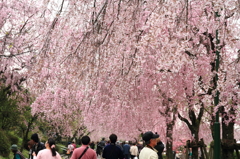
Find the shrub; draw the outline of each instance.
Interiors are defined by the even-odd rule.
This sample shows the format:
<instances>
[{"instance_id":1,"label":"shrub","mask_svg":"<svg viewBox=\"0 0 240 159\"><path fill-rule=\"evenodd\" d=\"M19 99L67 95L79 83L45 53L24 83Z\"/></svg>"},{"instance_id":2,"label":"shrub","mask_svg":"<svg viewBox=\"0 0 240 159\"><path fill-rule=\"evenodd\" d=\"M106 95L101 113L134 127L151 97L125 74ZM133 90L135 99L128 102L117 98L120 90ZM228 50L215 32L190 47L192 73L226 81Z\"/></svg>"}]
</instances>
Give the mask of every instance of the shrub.
<instances>
[{"instance_id":1,"label":"shrub","mask_svg":"<svg viewBox=\"0 0 240 159\"><path fill-rule=\"evenodd\" d=\"M0 144L1 142L0 147L0 155L4 157L5 157L9 156L10 152L10 148L11 144L10 146L10 141L9 141L5 132L1 130L0 131Z\"/></svg>"},{"instance_id":2,"label":"shrub","mask_svg":"<svg viewBox=\"0 0 240 159\"><path fill-rule=\"evenodd\" d=\"M18 137L10 133L7 133L6 135L11 145L14 144L18 144L19 139L18 138Z\"/></svg>"}]
</instances>

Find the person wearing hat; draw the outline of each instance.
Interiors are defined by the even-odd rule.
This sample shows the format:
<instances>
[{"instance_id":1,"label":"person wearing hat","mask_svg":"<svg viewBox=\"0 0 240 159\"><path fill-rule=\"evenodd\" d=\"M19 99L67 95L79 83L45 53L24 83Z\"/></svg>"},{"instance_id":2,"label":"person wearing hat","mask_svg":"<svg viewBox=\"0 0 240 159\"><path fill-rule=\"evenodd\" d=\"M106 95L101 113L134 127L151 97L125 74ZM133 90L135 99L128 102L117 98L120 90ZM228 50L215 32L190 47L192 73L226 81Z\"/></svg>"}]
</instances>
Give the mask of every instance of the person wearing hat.
<instances>
[{"instance_id":1,"label":"person wearing hat","mask_svg":"<svg viewBox=\"0 0 240 159\"><path fill-rule=\"evenodd\" d=\"M41 149L42 150L46 148L45 147L44 143L40 142L39 138L37 133L36 133L31 136L31 140L32 140L34 144L32 148L32 152L33 152L30 156L31 158L29 159L33 159L35 155L36 157L38 153Z\"/></svg>"},{"instance_id":2,"label":"person wearing hat","mask_svg":"<svg viewBox=\"0 0 240 159\"><path fill-rule=\"evenodd\" d=\"M157 134L152 133L154 132L149 131L143 134L142 138L145 142L146 146L142 149L139 155L139 159L158 159L158 157L157 150L153 148L157 145L157 138L159 138L159 135Z\"/></svg>"},{"instance_id":3,"label":"person wearing hat","mask_svg":"<svg viewBox=\"0 0 240 159\"><path fill-rule=\"evenodd\" d=\"M10 148L14 155L14 158L12 159L25 159L25 158L21 152L17 150L19 149L18 148L16 144L14 144L10 147L12 148Z\"/></svg>"}]
</instances>

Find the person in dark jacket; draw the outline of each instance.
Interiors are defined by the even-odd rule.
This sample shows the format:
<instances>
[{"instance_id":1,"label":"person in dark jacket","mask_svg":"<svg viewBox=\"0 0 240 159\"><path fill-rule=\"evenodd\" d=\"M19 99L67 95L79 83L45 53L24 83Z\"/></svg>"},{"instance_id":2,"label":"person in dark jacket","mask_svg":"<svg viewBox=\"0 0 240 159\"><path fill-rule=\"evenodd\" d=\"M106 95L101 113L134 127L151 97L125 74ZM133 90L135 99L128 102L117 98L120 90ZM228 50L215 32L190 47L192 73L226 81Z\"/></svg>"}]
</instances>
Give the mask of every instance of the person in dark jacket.
<instances>
[{"instance_id":1,"label":"person in dark jacket","mask_svg":"<svg viewBox=\"0 0 240 159\"><path fill-rule=\"evenodd\" d=\"M165 147L164 146L164 145L160 139L161 138L157 138L157 144L154 148L158 151L157 155L158 153L158 159L163 159L162 154L163 151ZM156 132L155 134L157 134Z\"/></svg>"},{"instance_id":2,"label":"person in dark jacket","mask_svg":"<svg viewBox=\"0 0 240 159\"><path fill-rule=\"evenodd\" d=\"M32 135L31 138L31 139L34 143L33 147L32 148L33 153L29 156L31 156L31 159L33 159L33 156L37 156L38 152L43 149L45 149L45 147L44 143L40 142L38 135L38 133L37 135L36 133Z\"/></svg>"},{"instance_id":3,"label":"person in dark jacket","mask_svg":"<svg viewBox=\"0 0 240 159\"><path fill-rule=\"evenodd\" d=\"M110 141L110 144L105 147L103 151L102 158L109 159L122 159L124 158L123 153L120 147L119 147L115 144L117 140L117 135L113 134L112 133L109 137Z\"/></svg>"},{"instance_id":4,"label":"person in dark jacket","mask_svg":"<svg viewBox=\"0 0 240 159\"><path fill-rule=\"evenodd\" d=\"M106 143L105 138L101 138L103 139L98 143L97 147L100 154L100 156L102 156L103 150L106 145Z\"/></svg>"},{"instance_id":5,"label":"person in dark jacket","mask_svg":"<svg viewBox=\"0 0 240 159\"><path fill-rule=\"evenodd\" d=\"M94 151L95 147L95 144L93 140L90 144L90 146Z\"/></svg>"},{"instance_id":6,"label":"person in dark jacket","mask_svg":"<svg viewBox=\"0 0 240 159\"><path fill-rule=\"evenodd\" d=\"M130 142L126 141L125 140L125 144L123 146L123 152L125 159L130 159L131 155L130 157L130 145L128 143Z\"/></svg>"}]
</instances>

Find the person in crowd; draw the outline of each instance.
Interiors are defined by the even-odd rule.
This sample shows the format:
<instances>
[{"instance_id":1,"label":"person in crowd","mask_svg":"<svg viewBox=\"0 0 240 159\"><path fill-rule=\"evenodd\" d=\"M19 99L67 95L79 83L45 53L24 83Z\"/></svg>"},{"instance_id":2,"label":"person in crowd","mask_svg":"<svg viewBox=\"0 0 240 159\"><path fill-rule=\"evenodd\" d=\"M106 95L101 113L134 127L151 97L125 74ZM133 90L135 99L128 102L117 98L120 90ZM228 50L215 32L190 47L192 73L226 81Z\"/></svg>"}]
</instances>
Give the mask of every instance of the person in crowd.
<instances>
[{"instance_id":1,"label":"person in crowd","mask_svg":"<svg viewBox=\"0 0 240 159\"><path fill-rule=\"evenodd\" d=\"M100 155L101 155L101 147L99 145L99 141L98 143L97 141L96 146L97 144L96 151L97 156Z\"/></svg>"},{"instance_id":2,"label":"person in crowd","mask_svg":"<svg viewBox=\"0 0 240 159\"><path fill-rule=\"evenodd\" d=\"M95 149L95 144L93 140L90 144L90 148L92 149Z\"/></svg>"},{"instance_id":3,"label":"person in crowd","mask_svg":"<svg viewBox=\"0 0 240 159\"><path fill-rule=\"evenodd\" d=\"M18 150L18 146L15 144L13 144L10 149L11 149L12 153L13 151L14 158L12 159L25 159L25 158L22 153Z\"/></svg>"},{"instance_id":4,"label":"person in crowd","mask_svg":"<svg viewBox=\"0 0 240 159\"><path fill-rule=\"evenodd\" d=\"M73 150L77 148L75 143L76 142L72 141L72 144L74 148Z\"/></svg>"},{"instance_id":5,"label":"person in crowd","mask_svg":"<svg viewBox=\"0 0 240 159\"><path fill-rule=\"evenodd\" d=\"M135 159L133 158L138 156L138 147L136 146L136 142L135 144L134 142L130 148L131 159Z\"/></svg>"},{"instance_id":6,"label":"person in crowd","mask_svg":"<svg viewBox=\"0 0 240 159\"><path fill-rule=\"evenodd\" d=\"M123 148L120 142L118 140L116 143L116 147L117 145L123 152Z\"/></svg>"},{"instance_id":7,"label":"person in crowd","mask_svg":"<svg viewBox=\"0 0 240 159\"><path fill-rule=\"evenodd\" d=\"M189 159L192 159L192 149L190 147L189 151L189 155L188 153L189 156Z\"/></svg>"},{"instance_id":8,"label":"person in crowd","mask_svg":"<svg viewBox=\"0 0 240 159\"><path fill-rule=\"evenodd\" d=\"M100 156L102 156L103 150L106 145L106 143L105 138L101 138L103 139L98 143L99 150L100 152Z\"/></svg>"},{"instance_id":9,"label":"person in crowd","mask_svg":"<svg viewBox=\"0 0 240 159\"><path fill-rule=\"evenodd\" d=\"M110 142L110 144L105 147L103 151L102 158L109 159L123 159L124 157L123 153L120 147L119 147L115 144L117 140L117 136L116 134L112 134L109 136Z\"/></svg>"},{"instance_id":10,"label":"person in crowd","mask_svg":"<svg viewBox=\"0 0 240 159\"><path fill-rule=\"evenodd\" d=\"M37 133L33 134L32 133L31 139L34 143L34 144L32 148L33 153L29 156L32 157L29 159L33 159L35 155L36 156L37 156L39 151L45 149L44 143L40 142L40 140Z\"/></svg>"},{"instance_id":11,"label":"person in crowd","mask_svg":"<svg viewBox=\"0 0 240 159\"><path fill-rule=\"evenodd\" d=\"M33 150L34 142L35 141L32 140L28 141L27 146L28 144L29 152L29 159L31 159L31 154L33 154ZM33 156L33 159L36 159L36 156Z\"/></svg>"},{"instance_id":12,"label":"person in crowd","mask_svg":"<svg viewBox=\"0 0 240 159\"><path fill-rule=\"evenodd\" d=\"M126 159L130 159L130 145L128 143L130 142L126 141L125 140L125 144L123 146L123 150L124 158Z\"/></svg>"},{"instance_id":13,"label":"person in crowd","mask_svg":"<svg viewBox=\"0 0 240 159\"><path fill-rule=\"evenodd\" d=\"M61 157L59 153L57 152L56 151L56 147L55 140L53 138L49 138L46 142L45 145L46 149L40 150L37 155L36 159L61 159Z\"/></svg>"},{"instance_id":14,"label":"person in crowd","mask_svg":"<svg viewBox=\"0 0 240 159\"><path fill-rule=\"evenodd\" d=\"M140 140L137 144L138 149L139 153L140 153L140 152L143 148L143 142L141 141Z\"/></svg>"},{"instance_id":15,"label":"person in crowd","mask_svg":"<svg viewBox=\"0 0 240 159\"><path fill-rule=\"evenodd\" d=\"M110 144L110 140L107 141L105 146Z\"/></svg>"},{"instance_id":16,"label":"person in crowd","mask_svg":"<svg viewBox=\"0 0 240 159\"><path fill-rule=\"evenodd\" d=\"M159 152L157 152L158 156L158 159L163 159L162 154L162 153L164 149L165 148L163 143L162 142L160 138L155 139L157 140L157 144L154 148ZM155 134L157 134L156 132Z\"/></svg>"},{"instance_id":17,"label":"person in crowd","mask_svg":"<svg viewBox=\"0 0 240 159\"><path fill-rule=\"evenodd\" d=\"M71 155L71 159L97 159L97 155L95 151L87 146L90 144L90 137L88 136L83 136L81 140L82 142L82 146L78 148L76 148L73 152L72 157Z\"/></svg>"},{"instance_id":18,"label":"person in crowd","mask_svg":"<svg viewBox=\"0 0 240 159\"><path fill-rule=\"evenodd\" d=\"M71 142L68 142L67 154L71 156L73 152L74 148L74 147Z\"/></svg>"},{"instance_id":19,"label":"person in crowd","mask_svg":"<svg viewBox=\"0 0 240 159\"><path fill-rule=\"evenodd\" d=\"M159 135L157 134L152 133L154 132L149 131L143 134L142 138L145 142L146 146L142 149L139 155L139 159L158 159L158 157L157 150L153 148L157 145L157 138L159 138Z\"/></svg>"},{"instance_id":20,"label":"person in crowd","mask_svg":"<svg viewBox=\"0 0 240 159\"><path fill-rule=\"evenodd\" d=\"M175 159L180 159L180 157L179 153L176 153Z\"/></svg>"}]
</instances>

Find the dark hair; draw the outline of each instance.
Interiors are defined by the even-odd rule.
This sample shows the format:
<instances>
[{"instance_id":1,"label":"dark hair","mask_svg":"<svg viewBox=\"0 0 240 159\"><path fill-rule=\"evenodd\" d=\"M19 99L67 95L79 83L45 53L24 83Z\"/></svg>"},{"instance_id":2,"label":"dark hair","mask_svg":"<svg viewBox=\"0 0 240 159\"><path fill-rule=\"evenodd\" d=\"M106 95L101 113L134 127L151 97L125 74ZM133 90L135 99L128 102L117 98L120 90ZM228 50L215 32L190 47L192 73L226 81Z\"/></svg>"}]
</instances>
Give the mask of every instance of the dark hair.
<instances>
[{"instance_id":1,"label":"dark hair","mask_svg":"<svg viewBox=\"0 0 240 159\"><path fill-rule=\"evenodd\" d=\"M31 150L34 145L34 142L35 141L32 140L28 141L27 145L30 147Z\"/></svg>"},{"instance_id":2,"label":"dark hair","mask_svg":"<svg viewBox=\"0 0 240 159\"><path fill-rule=\"evenodd\" d=\"M115 143L117 140L117 135L115 134L111 134L109 137L109 138L111 142L111 143Z\"/></svg>"},{"instance_id":3,"label":"dark hair","mask_svg":"<svg viewBox=\"0 0 240 159\"><path fill-rule=\"evenodd\" d=\"M39 142L39 138L37 133L33 134L32 134L31 138L34 142L38 143Z\"/></svg>"},{"instance_id":4,"label":"dark hair","mask_svg":"<svg viewBox=\"0 0 240 159\"><path fill-rule=\"evenodd\" d=\"M90 139L89 136L83 136L82 139L82 144L84 145L88 145L90 143Z\"/></svg>"},{"instance_id":5,"label":"dark hair","mask_svg":"<svg viewBox=\"0 0 240 159\"><path fill-rule=\"evenodd\" d=\"M56 147L55 142L56 141L52 138L49 138L48 141L48 143L52 153L52 156L56 156L56 150L55 145ZM51 146L54 145L53 147Z\"/></svg>"}]
</instances>

